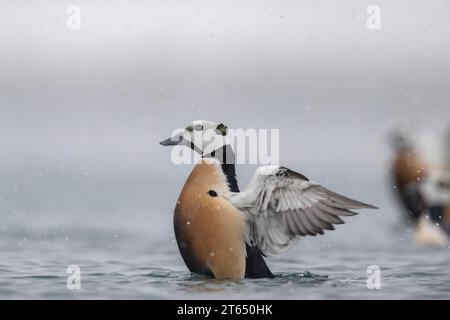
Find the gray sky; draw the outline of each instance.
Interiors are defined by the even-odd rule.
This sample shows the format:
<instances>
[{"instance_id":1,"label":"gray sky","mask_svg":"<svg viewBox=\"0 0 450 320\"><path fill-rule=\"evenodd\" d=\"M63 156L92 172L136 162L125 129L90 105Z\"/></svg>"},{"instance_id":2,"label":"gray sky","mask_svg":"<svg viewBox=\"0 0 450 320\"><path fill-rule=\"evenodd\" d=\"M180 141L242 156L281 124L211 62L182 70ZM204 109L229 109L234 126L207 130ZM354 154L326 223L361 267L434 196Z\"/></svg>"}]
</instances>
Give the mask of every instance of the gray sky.
<instances>
[{"instance_id":1,"label":"gray sky","mask_svg":"<svg viewBox=\"0 0 450 320\"><path fill-rule=\"evenodd\" d=\"M159 212L170 212L179 190L189 171L190 167L174 167L170 162L170 152L156 144L175 129L195 119L207 119L223 122L235 128L280 128L282 163L338 190L368 201L384 202L388 153L385 134L394 124L415 121L428 128L440 130L448 124L449 112L450 3L446 1L376 1L381 9L381 31L368 30L366 9L373 1L130 1L2 1L0 20L0 169L7 178L0 182L1 205L5 212L22 211L39 216L39 211L56 211L63 221L73 211L87 211L98 205L98 211L113 211L137 214L156 206ZM66 7L71 4L80 5L82 23L80 31L66 28ZM243 186L255 167L242 167L239 171Z\"/></svg>"}]
</instances>

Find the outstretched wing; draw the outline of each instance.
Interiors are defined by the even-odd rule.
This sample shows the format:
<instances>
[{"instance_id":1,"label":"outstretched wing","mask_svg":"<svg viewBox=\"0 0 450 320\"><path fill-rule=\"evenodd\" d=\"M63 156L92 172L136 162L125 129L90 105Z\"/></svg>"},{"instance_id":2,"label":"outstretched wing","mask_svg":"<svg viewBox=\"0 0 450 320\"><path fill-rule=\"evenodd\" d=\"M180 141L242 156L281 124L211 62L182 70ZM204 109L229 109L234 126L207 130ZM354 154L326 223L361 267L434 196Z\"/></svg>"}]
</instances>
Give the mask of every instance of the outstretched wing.
<instances>
[{"instance_id":1,"label":"outstretched wing","mask_svg":"<svg viewBox=\"0 0 450 320\"><path fill-rule=\"evenodd\" d=\"M248 227L248 240L255 245L265 254L275 254L283 252L296 243L300 236L323 234L324 230L334 230L333 224L341 224L345 222L340 217L355 215L352 209L369 208L377 208L368 204L353 200L333 192L314 182L308 180L305 176L283 167L269 166L264 166L257 169L250 183L243 192L232 194L230 202L246 215Z\"/></svg>"}]
</instances>

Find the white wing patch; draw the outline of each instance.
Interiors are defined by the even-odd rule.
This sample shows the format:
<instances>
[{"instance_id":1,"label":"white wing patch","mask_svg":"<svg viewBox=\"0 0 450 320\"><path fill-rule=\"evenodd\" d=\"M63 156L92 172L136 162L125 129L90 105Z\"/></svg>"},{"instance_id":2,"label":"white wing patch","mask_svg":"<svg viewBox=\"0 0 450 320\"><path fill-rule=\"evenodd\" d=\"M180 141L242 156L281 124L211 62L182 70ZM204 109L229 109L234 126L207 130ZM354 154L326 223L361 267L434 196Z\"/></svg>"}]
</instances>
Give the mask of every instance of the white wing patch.
<instances>
[{"instance_id":1,"label":"white wing patch","mask_svg":"<svg viewBox=\"0 0 450 320\"><path fill-rule=\"evenodd\" d=\"M300 174L283 167L264 166L257 169L251 181L242 193L232 193L230 202L245 214L248 226L248 239L251 244L257 246L265 255L277 254L287 250L297 242L300 236L323 234L323 230L334 230L333 224L341 224L345 222L339 217L357 214L349 209L370 208L376 208L370 205L350 199L328 190Z\"/></svg>"}]
</instances>

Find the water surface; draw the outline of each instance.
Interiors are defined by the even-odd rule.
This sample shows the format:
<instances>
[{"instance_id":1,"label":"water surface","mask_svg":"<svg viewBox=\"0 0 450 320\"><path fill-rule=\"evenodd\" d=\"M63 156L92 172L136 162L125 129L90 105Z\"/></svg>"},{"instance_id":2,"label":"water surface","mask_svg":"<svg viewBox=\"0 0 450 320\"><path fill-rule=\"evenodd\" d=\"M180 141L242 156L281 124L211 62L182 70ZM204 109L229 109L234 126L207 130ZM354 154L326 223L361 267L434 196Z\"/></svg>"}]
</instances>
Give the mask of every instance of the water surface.
<instances>
[{"instance_id":1,"label":"water surface","mask_svg":"<svg viewBox=\"0 0 450 320\"><path fill-rule=\"evenodd\" d=\"M413 245L411 231L386 228L382 238L374 242L361 236L359 242L349 241L347 237L329 235L315 238L303 239L296 248L280 256L269 258L268 262L276 277L272 279L247 279L239 281L216 280L189 273L183 263L170 235L155 237L139 230L128 230L97 228L79 226L75 228L55 227L48 229L15 228L1 229L0 298L13 299L183 299L380 299L406 298L435 299L450 298L450 285L448 269L450 262L449 248L418 248ZM69 290L66 286L66 268L74 263L81 268L81 290ZM370 265L379 265L382 273L381 289L369 290L366 285L367 277L366 269ZM355 231L356 236L363 234Z\"/></svg>"}]
</instances>

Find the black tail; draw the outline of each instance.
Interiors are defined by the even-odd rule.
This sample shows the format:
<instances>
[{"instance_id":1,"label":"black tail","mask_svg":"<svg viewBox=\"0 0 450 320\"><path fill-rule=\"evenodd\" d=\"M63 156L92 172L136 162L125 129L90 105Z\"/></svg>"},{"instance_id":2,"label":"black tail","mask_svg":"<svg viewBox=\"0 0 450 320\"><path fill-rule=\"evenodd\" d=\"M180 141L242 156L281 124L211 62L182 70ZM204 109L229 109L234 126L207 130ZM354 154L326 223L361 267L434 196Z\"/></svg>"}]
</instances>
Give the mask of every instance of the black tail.
<instances>
[{"instance_id":1,"label":"black tail","mask_svg":"<svg viewBox=\"0 0 450 320\"><path fill-rule=\"evenodd\" d=\"M256 247L251 247L246 243L247 258L246 256L246 263L245 278L273 278L275 277L268 267L263 258L261 251Z\"/></svg>"}]
</instances>

